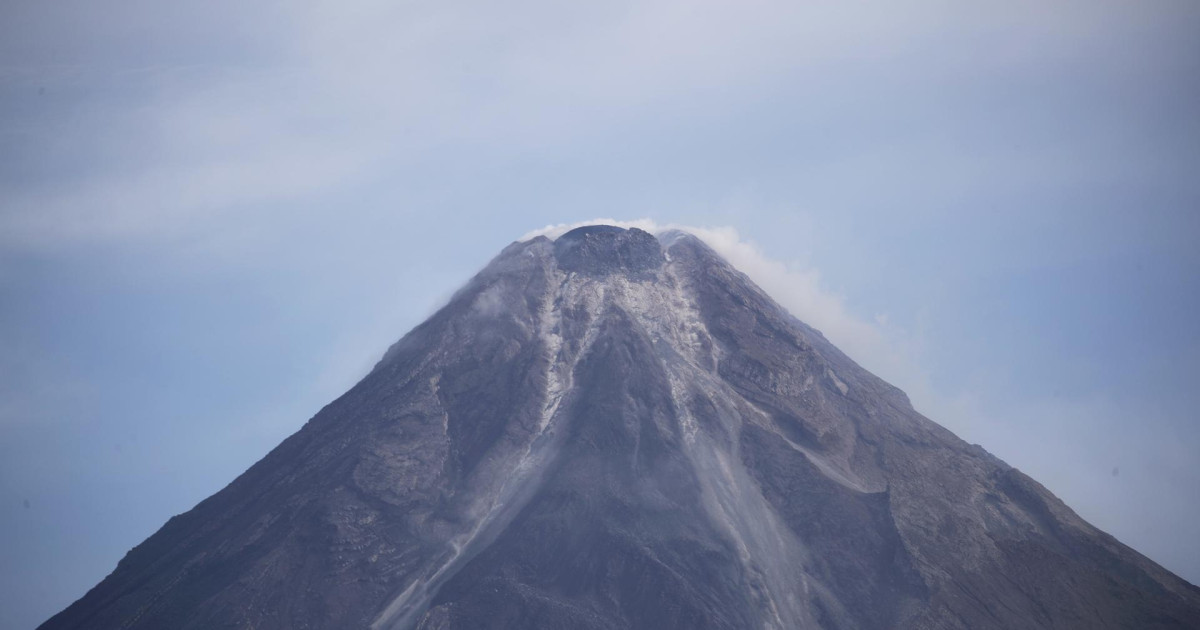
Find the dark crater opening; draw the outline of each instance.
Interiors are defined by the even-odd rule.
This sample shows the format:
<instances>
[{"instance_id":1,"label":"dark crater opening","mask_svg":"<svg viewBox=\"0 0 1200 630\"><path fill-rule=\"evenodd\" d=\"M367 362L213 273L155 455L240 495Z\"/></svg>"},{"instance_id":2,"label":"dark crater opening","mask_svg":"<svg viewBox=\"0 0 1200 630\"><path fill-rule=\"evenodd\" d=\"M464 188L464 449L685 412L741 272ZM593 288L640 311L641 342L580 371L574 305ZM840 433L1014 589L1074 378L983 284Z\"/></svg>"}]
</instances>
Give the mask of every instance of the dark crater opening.
<instances>
[{"instance_id":1,"label":"dark crater opening","mask_svg":"<svg viewBox=\"0 0 1200 630\"><path fill-rule=\"evenodd\" d=\"M636 228L626 229L609 225L592 225L574 229L559 237L554 244L555 253L560 269L593 275L605 275L620 271L635 274L647 272L659 268L665 261L661 246L655 236Z\"/></svg>"}]
</instances>

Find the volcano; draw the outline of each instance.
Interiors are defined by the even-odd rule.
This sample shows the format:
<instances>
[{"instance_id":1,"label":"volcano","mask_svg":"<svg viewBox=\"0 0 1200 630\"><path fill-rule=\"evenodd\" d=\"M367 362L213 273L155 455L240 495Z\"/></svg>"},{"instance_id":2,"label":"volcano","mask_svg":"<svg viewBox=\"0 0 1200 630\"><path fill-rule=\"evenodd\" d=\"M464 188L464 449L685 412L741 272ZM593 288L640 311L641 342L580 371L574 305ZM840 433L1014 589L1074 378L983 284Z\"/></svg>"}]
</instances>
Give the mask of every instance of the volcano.
<instances>
[{"instance_id":1,"label":"volcano","mask_svg":"<svg viewBox=\"0 0 1200 630\"><path fill-rule=\"evenodd\" d=\"M693 234L594 226L511 244L445 305L391 347L368 375L229 485L165 526L126 555L108 577L41 628L178 628L558 629L1200 628L1200 590L1087 523L1036 481L915 412L905 394L855 364L814 329L794 318Z\"/></svg>"}]
</instances>

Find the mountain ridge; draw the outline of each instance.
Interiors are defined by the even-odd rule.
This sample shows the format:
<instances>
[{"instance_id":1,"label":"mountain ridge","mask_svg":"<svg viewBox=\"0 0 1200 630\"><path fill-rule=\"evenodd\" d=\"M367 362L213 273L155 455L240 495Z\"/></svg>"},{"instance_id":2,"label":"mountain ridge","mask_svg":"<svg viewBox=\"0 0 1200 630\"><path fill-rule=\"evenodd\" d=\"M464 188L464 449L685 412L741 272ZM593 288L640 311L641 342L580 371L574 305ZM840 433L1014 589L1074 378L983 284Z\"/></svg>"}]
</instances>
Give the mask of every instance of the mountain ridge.
<instances>
[{"instance_id":1,"label":"mountain ridge","mask_svg":"<svg viewBox=\"0 0 1200 630\"><path fill-rule=\"evenodd\" d=\"M449 628L484 627L949 627L1200 627L1200 591L1082 520L1037 482L915 412L904 393L861 368L690 234L588 227L509 245L441 309L389 348L372 372L224 489L169 523L127 555L109 577L42 627L298 627Z\"/></svg>"}]
</instances>

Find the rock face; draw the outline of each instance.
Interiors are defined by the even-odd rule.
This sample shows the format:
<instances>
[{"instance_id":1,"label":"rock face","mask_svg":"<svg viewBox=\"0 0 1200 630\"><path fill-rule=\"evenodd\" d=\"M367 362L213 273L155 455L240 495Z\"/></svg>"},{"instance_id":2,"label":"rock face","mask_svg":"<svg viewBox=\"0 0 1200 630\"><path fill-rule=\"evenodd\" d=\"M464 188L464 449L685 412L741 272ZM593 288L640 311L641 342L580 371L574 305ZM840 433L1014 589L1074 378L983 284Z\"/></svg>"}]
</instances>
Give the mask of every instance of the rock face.
<instances>
[{"instance_id":1,"label":"rock face","mask_svg":"<svg viewBox=\"0 0 1200 630\"><path fill-rule=\"evenodd\" d=\"M636 228L626 230L615 226L596 225L572 229L554 242L555 257L560 270L595 276L604 276L618 271L631 272L647 272L661 267L665 260L661 245L654 236ZM650 274L638 274L639 279L654 279Z\"/></svg>"},{"instance_id":2,"label":"rock face","mask_svg":"<svg viewBox=\"0 0 1200 630\"><path fill-rule=\"evenodd\" d=\"M694 236L595 226L510 245L440 311L395 344L367 377L223 490L171 521L124 558L110 576L41 628L359 628L392 629L559 628L781 628L1200 628L1200 591L1082 520L1037 482L916 413L903 393L857 366L816 331L792 317Z\"/></svg>"}]
</instances>

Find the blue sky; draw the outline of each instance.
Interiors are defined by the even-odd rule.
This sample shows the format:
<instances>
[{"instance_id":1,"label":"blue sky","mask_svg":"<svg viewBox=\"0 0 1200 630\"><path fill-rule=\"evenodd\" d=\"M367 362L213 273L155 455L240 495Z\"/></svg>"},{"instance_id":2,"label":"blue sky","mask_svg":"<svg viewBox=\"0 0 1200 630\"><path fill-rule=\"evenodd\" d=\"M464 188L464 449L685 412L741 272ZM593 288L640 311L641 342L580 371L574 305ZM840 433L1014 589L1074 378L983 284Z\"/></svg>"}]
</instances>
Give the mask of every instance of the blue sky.
<instances>
[{"instance_id":1,"label":"blue sky","mask_svg":"<svg viewBox=\"0 0 1200 630\"><path fill-rule=\"evenodd\" d=\"M1200 116L1200 6L1186 1L810 2L403 3L361 0L286 3L15 0L0 11L0 478L0 628L29 628L78 597L165 520L222 487L366 372L389 343L417 324L505 244L546 225L603 217L696 226L794 313L822 330L859 362L908 391L920 411L1030 473L1091 521L1189 580L1200 583L1200 421L1200 329Z\"/></svg>"}]
</instances>

